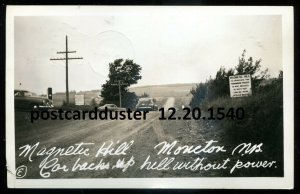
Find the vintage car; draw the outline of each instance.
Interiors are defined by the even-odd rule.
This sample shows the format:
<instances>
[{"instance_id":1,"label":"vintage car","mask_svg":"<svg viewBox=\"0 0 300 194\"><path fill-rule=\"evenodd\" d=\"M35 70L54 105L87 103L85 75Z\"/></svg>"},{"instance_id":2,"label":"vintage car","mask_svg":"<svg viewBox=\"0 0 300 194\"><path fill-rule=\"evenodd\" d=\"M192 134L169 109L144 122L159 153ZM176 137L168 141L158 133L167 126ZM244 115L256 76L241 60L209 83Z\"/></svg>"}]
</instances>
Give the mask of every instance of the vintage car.
<instances>
[{"instance_id":1,"label":"vintage car","mask_svg":"<svg viewBox=\"0 0 300 194\"><path fill-rule=\"evenodd\" d=\"M154 111L158 110L158 106L154 103L154 99L152 98L140 98L138 101L137 105L136 106L136 110L139 111Z\"/></svg>"},{"instance_id":2,"label":"vintage car","mask_svg":"<svg viewBox=\"0 0 300 194\"><path fill-rule=\"evenodd\" d=\"M126 108L122 108L118 107L114 104L106 104L104 105L99 107L98 110L102 111L105 110L106 107L108 111L126 111Z\"/></svg>"},{"instance_id":3,"label":"vintage car","mask_svg":"<svg viewBox=\"0 0 300 194\"><path fill-rule=\"evenodd\" d=\"M34 93L24 90L14 90L15 109L20 110L39 110L50 109L54 107L52 101L44 97L39 96Z\"/></svg>"}]
</instances>

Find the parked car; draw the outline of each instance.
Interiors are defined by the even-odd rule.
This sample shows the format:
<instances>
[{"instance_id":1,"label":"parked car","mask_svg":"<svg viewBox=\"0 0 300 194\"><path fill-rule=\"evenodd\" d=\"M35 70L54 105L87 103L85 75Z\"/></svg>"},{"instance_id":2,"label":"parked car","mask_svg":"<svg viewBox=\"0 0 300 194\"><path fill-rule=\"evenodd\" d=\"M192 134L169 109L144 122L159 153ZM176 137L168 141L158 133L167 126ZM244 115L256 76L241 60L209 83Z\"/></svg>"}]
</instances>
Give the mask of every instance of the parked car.
<instances>
[{"instance_id":1,"label":"parked car","mask_svg":"<svg viewBox=\"0 0 300 194\"><path fill-rule=\"evenodd\" d=\"M114 104L106 104L104 105L99 107L98 110L102 111L105 110L106 107L108 111L126 111L126 108L122 108L118 107Z\"/></svg>"},{"instance_id":2,"label":"parked car","mask_svg":"<svg viewBox=\"0 0 300 194\"><path fill-rule=\"evenodd\" d=\"M14 90L14 97L15 105L15 109L24 110L32 110L36 109L37 110L46 109L50 109L54 107L52 101L44 97L39 96L34 93L24 90Z\"/></svg>"},{"instance_id":3,"label":"parked car","mask_svg":"<svg viewBox=\"0 0 300 194\"><path fill-rule=\"evenodd\" d=\"M158 106L154 103L154 99L152 98L140 98L136 106L136 110L141 111L154 111L158 110Z\"/></svg>"}]
</instances>

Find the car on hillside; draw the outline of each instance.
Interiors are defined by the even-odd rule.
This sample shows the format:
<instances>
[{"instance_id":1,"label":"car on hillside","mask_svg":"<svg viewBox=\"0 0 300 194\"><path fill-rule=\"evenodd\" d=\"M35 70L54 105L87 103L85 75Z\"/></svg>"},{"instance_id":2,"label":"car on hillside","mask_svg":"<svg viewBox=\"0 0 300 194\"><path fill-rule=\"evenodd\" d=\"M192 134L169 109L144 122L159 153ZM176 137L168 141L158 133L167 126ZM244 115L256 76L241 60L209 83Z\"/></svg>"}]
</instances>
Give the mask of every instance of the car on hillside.
<instances>
[{"instance_id":1,"label":"car on hillside","mask_svg":"<svg viewBox=\"0 0 300 194\"><path fill-rule=\"evenodd\" d=\"M104 105L99 107L98 110L102 111L106 109L106 107L108 111L126 111L126 108L121 108L117 106L114 104L106 104Z\"/></svg>"},{"instance_id":2,"label":"car on hillside","mask_svg":"<svg viewBox=\"0 0 300 194\"><path fill-rule=\"evenodd\" d=\"M15 109L18 110L45 110L53 108L53 102L47 98L39 96L32 92L30 92L26 90L14 90L14 95Z\"/></svg>"},{"instance_id":3,"label":"car on hillside","mask_svg":"<svg viewBox=\"0 0 300 194\"><path fill-rule=\"evenodd\" d=\"M136 110L139 111L156 111L158 110L158 106L154 103L154 99L152 98L140 98L138 101L138 102L136 106Z\"/></svg>"}]
</instances>

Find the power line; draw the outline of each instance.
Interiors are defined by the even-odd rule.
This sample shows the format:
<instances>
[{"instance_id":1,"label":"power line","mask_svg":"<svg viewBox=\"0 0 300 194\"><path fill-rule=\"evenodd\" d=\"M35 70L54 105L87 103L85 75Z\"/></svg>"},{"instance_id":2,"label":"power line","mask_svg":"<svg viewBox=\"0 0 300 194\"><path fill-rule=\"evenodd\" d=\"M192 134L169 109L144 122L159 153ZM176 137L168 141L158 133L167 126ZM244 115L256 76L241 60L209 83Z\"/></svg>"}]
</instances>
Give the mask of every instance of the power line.
<instances>
[{"instance_id":1,"label":"power line","mask_svg":"<svg viewBox=\"0 0 300 194\"><path fill-rule=\"evenodd\" d=\"M68 78L68 62L69 60L84 59L81 57L69 57L68 54L71 53L76 53L76 51L69 51L68 48L68 36L66 36L66 50L64 51L58 51L57 54L65 54L65 57L63 58L50 58L50 60L65 60L66 68L66 102L68 106L69 103L69 95Z\"/></svg>"}]
</instances>

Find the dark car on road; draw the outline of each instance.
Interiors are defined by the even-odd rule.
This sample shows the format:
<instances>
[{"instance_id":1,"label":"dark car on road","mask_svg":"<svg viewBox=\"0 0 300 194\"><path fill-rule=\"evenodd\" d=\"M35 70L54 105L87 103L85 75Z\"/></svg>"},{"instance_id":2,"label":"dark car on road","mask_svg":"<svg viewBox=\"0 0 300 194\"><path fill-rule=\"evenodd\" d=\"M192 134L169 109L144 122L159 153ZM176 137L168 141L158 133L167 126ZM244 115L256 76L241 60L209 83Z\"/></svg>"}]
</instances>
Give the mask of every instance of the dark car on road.
<instances>
[{"instance_id":1,"label":"dark car on road","mask_svg":"<svg viewBox=\"0 0 300 194\"><path fill-rule=\"evenodd\" d=\"M136 106L136 110L139 111L154 111L158 110L158 106L154 103L154 99L152 98L140 98Z\"/></svg>"},{"instance_id":2,"label":"dark car on road","mask_svg":"<svg viewBox=\"0 0 300 194\"><path fill-rule=\"evenodd\" d=\"M18 110L45 110L53 108L53 102L47 98L39 96L34 93L24 90L14 90L15 109Z\"/></svg>"}]
</instances>

